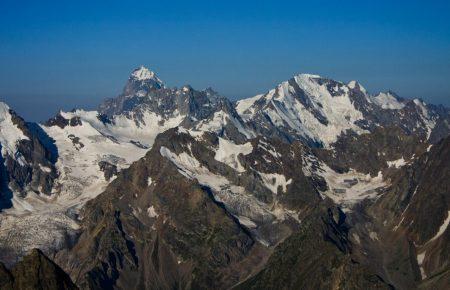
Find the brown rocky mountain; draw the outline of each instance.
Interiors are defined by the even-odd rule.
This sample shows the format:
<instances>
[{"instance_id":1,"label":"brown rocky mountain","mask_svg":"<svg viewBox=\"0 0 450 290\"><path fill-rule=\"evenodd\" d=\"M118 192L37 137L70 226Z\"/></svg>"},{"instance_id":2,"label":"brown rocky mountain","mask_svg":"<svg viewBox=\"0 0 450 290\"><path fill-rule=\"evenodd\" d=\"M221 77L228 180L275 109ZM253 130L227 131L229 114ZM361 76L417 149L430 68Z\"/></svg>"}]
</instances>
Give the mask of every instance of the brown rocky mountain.
<instances>
[{"instance_id":1,"label":"brown rocky mountain","mask_svg":"<svg viewBox=\"0 0 450 290\"><path fill-rule=\"evenodd\" d=\"M73 278L81 288L96 289L121 289L227 288L246 277L255 265L261 264L269 251L256 242L245 228L241 227L225 209L211 197L210 190L194 181L186 179L173 164L159 153L162 144L170 144L174 147L180 146L173 137L176 130L160 135L148 154L118 176L103 194L88 202L82 213L82 234L73 248L59 253L57 260Z\"/></svg>"}]
</instances>

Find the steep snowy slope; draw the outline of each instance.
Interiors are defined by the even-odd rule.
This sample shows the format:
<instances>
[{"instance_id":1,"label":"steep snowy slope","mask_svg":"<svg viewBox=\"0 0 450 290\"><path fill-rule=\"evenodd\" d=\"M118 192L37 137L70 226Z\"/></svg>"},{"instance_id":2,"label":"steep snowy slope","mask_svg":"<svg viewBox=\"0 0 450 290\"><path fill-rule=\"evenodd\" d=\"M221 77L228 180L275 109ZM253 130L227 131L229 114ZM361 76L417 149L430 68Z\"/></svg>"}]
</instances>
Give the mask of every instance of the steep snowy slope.
<instances>
[{"instance_id":1,"label":"steep snowy slope","mask_svg":"<svg viewBox=\"0 0 450 290\"><path fill-rule=\"evenodd\" d=\"M300 74L288 81L282 83L264 95L237 102L237 110L244 120L253 124L261 134L283 135L287 138L296 138L327 146L336 141L338 136L346 130L351 129L359 133L365 132L355 123L363 118L363 114L355 108L349 96L350 87L340 83L327 80L315 75Z\"/></svg>"},{"instance_id":2,"label":"steep snowy slope","mask_svg":"<svg viewBox=\"0 0 450 290\"><path fill-rule=\"evenodd\" d=\"M4 160L8 156L18 161L19 163L24 164L25 160L18 150L18 143L22 140L29 140L13 121L12 118L13 118L9 107L4 103L0 101L0 126L1 130L0 133L1 153Z\"/></svg>"}]
</instances>

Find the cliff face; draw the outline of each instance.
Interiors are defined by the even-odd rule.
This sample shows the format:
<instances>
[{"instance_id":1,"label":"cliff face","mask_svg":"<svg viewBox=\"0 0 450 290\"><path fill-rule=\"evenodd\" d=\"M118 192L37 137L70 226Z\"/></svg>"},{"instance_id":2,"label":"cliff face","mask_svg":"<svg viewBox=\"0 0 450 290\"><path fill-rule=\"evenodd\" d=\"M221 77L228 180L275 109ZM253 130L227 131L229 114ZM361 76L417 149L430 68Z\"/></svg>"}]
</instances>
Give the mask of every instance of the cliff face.
<instances>
[{"instance_id":1,"label":"cliff face","mask_svg":"<svg viewBox=\"0 0 450 290\"><path fill-rule=\"evenodd\" d=\"M318 208L310 215L303 220L301 229L292 235L274 249L274 252L265 266L258 274L237 286L233 289L394 289L394 287L375 274L375 270L369 266L361 264L353 254L353 248L348 236L348 225L345 220L345 214L333 207L327 208L322 206Z\"/></svg>"}]
</instances>

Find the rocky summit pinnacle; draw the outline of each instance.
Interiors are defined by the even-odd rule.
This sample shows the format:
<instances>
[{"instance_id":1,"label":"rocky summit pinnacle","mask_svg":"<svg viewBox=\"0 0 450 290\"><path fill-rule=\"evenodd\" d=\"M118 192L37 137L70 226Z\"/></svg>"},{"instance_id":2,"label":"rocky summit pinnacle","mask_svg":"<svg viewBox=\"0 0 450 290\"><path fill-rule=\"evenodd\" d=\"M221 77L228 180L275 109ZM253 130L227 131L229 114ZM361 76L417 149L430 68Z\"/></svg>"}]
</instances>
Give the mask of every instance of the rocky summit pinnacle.
<instances>
[{"instance_id":1,"label":"rocky summit pinnacle","mask_svg":"<svg viewBox=\"0 0 450 290\"><path fill-rule=\"evenodd\" d=\"M132 71L131 78L138 80L142 80L140 81L151 79L160 81L154 72L145 67L141 65L138 69L137 67L133 72Z\"/></svg>"},{"instance_id":2,"label":"rocky summit pinnacle","mask_svg":"<svg viewBox=\"0 0 450 290\"><path fill-rule=\"evenodd\" d=\"M139 92L146 93L153 89L160 89L165 87L163 81L160 80L154 72L143 66L140 67L133 70L125 87L123 94L126 95L130 95L135 94Z\"/></svg>"}]
</instances>

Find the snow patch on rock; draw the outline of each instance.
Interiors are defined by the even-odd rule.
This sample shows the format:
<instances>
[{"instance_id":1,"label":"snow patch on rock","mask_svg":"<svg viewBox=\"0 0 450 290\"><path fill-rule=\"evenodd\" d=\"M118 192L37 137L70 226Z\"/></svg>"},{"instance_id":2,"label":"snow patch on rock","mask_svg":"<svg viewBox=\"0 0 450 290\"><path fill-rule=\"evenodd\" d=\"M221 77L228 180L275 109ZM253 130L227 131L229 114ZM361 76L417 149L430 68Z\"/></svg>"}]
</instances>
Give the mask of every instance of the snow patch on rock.
<instances>
[{"instance_id":1,"label":"snow patch on rock","mask_svg":"<svg viewBox=\"0 0 450 290\"><path fill-rule=\"evenodd\" d=\"M450 223L450 211L447 212L447 216L446 218L443 222L435 236L428 241L431 242L439 238L447 229Z\"/></svg>"},{"instance_id":2,"label":"snow patch on rock","mask_svg":"<svg viewBox=\"0 0 450 290\"><path fill-rule=\"evenodd\" d=\"M244 126L239 120L227 113L222 110L214 113L213 118L209 120L203 120L198 123L195 128L197 131L201 131L212 132L218 134L222 131L225 126L230 123L235 126L237 130L247 138L250 139L256 135L250 130L244 127Z\"/></svg>"},{"instance_id":3,"label":"snow patch on rock","mask_svg":"<svg viewBox=\"0 0 450 290\"><path fill-rule=\"evenodd\" d=\"M159 216L155 210L154 206L150 206L147 210L148 216L151 218L157 218Z\"/></svg>"},{"instance_id":4,"label":"snow patch on rock","mask_svg":"<svg viewBox=\"0 0 450 290\"><path fill-rule=\"evenodd\" d=\"M239 154L248 155L253 151L253 147L250 142L240 145L235 144L228 140L219 137L219 146L217 150L214 158L218 161L226 164L233 168L239 172L243 172L245 171L244 167L240 164L239 157L238 159Z\"/></svg>"},{"instance_id":5,"label":"snow patch on rock","mask_svg":"<svg viewBox=\"0 0 450 290\"><path fill-rule=\"evenodd\" d=\"M389 167L399 168L407 164L403 157L402 158L395 160L391 161L387 161L388 168Z\"/></svg>"},{"instance_id":6,"label":"snow patch on rock","mask_svg":"<svg viewBox=\"0 0 450 290\"><path fill-rule=\"evenodd\" d=\"M417 254L417 260L420 270L422 280L426 279L427 276L423 267L423 262L425 258L426 254L426 251L422 252L424 253Z\"/></svg>"},{"instance_id":7,"label":"snow patch on rock","mask_svg":"<svg viewBox=\"0 0 450 290\"><path fill-rule=\"evenodd\" d=\"M286 192L287 188L287 184L288 185L292 183L292 179L287 180L285 176L281 174L273 173L264 173L258 172L258 173L261 177L263 181L265 186L275 194L277 194L279 186L280 187L281 187L282 192Z\"/></svg>"},{"instance_id":8,"label":"snow patch on rock","mask_svg":"<svg viewBox=\"0 0 450 290\"><path fill-rule=\"evenodd\" d=\"M383 180L381 170L376 177L371 177L370 174L365 175L352 169L345 173L340 174L331 169L327 165L322 163L321 165L320 175L326 180L329 189L321 193L332 199L333 201L342 206L344 211L350 211L354 204L366 199L375 199L380 195L379 190L388 185Z\"/></svg>"}]
</instances>

